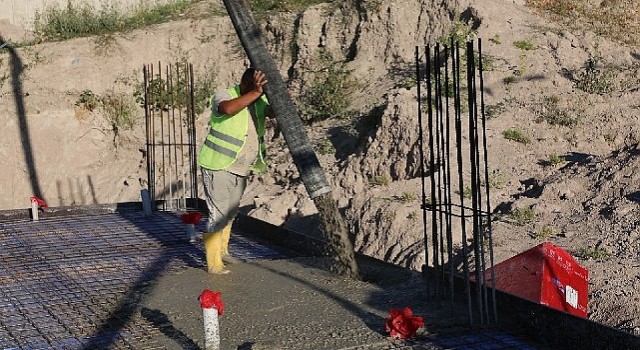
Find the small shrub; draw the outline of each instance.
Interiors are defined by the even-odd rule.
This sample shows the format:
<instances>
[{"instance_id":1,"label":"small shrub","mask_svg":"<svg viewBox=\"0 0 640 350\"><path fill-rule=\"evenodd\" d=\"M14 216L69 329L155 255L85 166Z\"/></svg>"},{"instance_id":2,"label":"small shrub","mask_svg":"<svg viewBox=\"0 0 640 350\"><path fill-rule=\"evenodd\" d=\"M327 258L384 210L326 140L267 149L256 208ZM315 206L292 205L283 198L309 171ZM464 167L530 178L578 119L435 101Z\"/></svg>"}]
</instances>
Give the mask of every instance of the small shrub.
<instances>
[{"instance_id":1,"label":"small shrub","mask_svg":"<svg viewBox=\"0 0 640 350\"><path fill-rule=\"evenodd\" d=\"M472 188L469 186L468 186L463 189L462 195L464 199L471 199L473 194Z\"/></svg>"},{"instance_id":2,"label":"small shrub","mask_svg":"<svg viewBox=\"0 0 640 350\"><path fill-rule=\"evenodd\" d=\"M511 76L508 76L503 79L503 83L506 85L508 85L512 84L516 81L516 77L513 75L509 75Z\"/></svg>"},{"instance_id":3,"label":"small shrub","mask_svg":"<svg viewBox=\"0 0 640 350\"><path fill-rule=\"evenodd\" d=\"M470 25L461 20L460 17L454 18L454 20L448 34L445 35L439 38L438 42L443 45L450 46L453 40L454 45L457 43L462 47L466 42L472 39L477 33L472 29Z\"/></svg>"},{"instance_id":4,"label":"small shrub","mask_svg":"<svg viewBox=\"0 0 640 350\"><path fill-rule=\"evenodd\" d=\"M335 154L336 150L330 139L323 139L322 141L317 144L316 148L317 152L323 155L326 155Z\"/></svg>"},{"instance_id":5,"label":"small shrub","mask_svg":"<svg viewBox=\"0 0 640 350\"><path fill-rule=\"evenodd\" d=\"M412 202L416 200L417 198L417 197L414 193L410 192L403 192L401 196L397 196L397 200L404 203L408 202Z\"/></svg>"},{"instance_id":6,"label":"small shrub","mask_svg":"<svg viewBox=\"0 0 640 350\"><path fill-rule=\"evenodd\" d=\"M143 2L128 15L111 3L103 2L101 9L97 9L88 1L78 3L68 0L66 5L62 8L56 5L48 7L42 12L36 12L34 23L35 32L43 39L52 41L67 40L72 38L126 31L153 24L163 23L178 17L187 7L197 0L174 0L170 2L157 4L150 7Z\"/></svg>"},{"instance_id":7,"label":"small shrub","mask_svg":"<svg viewBox=\"0 0 640 350\"><path fill-rule=\"evenodd\" d=\"M489 188L501 189L505 187L506 181L505 177L500 171L496 170L494 170L489 174L488 179Z\"/></svg>"},{"instance_id":8,"label":"small shrub","mask_svg":"<svg viewBox=\"0 0 640 350\"><path fill-rule=\"evenodd\" d=\"M148 101L149 105L156 110L167 110L171 108L184 109L188 108L191 104L188 85L185 74L189 66L185 58L172 67L173 75L172 79L173 84L169 85L167 80L156 76L152 77L149 81L148 93L149 91ZM216 78L215 70L207 69L203 75L194 77L194 109L196 114L201 114L208 105L210 97L216 88L215 84ZM134 96L137 103L144 106L145 90L144 82L139 82L135 87ZM178 70L181 76L177 77Z\"/></svg>"},{"instance_id":9,"label":"small shrub","mask_svg":"<svg viewBox=\"0 0 640 350\"><path fill-rule=\"evenodd\" d=\"M574 116L576 112L566 109L560 108L559 103L560 99L556 96L550 96L543 99L541 110L542 108L541 115L534 120L539 123L544 121L551 125L555 125L569 127L574 127L579 123L580 117L579 115Z\"/></svg>"},{"instance_id":10,"label":"small shrub","mask_svg":"<svg viewBox=\"0 0 640 350\"><path fill-rule=\"evenodd\" d=\"M597 247L592 247L580 248L576 253L577 257L586 260L594 260L601 261L609 259L611 257L611 253L606 250L605 248L601 248L596 246Z\"/></svg>"},{"instance_id":11,"label":"small shrub","mask_svg":"<svg viewBox=\"0 0 640 350\"><path fill-rule=\"evenodd\" d=\"M417 80L415 76L410 76L405 78L400 82L400 86L405 89L409 90L414 87L418 84Z\"/></svg>"},{"instance_id":12,"label":"small shrub","mask_svg":"<svg viewBox=\"0 0 640 350\"><path fill-rule=\"evenodd\" d=\"M500 34L496 34L496 35L493 36L495 37L490 38L489 41L497 45L501 44L501 39L499 35Z\"/></svg>"},{"instance_id":13,"label":"small shrub","mask_svg":"<svg viewBox=\"0 0 640 350\"><path fill-rule=\"evenodd\" d=\"M517 208L510 212L510 217L514 220L516 225L523 226L532 222L535 218L536 214L533 208Z\"/></svg>"},{"instance_id":14,"label":"small shrub","mask_svg":"<svg viewBox=\"0 0 640 350\"><path fill-rule=\"evenodd\" d=\"M598 67L597 65L598 61L592 58L587 61L583 70L578 75L576 82L576 87L581 90L590 94L606 94L615 91L617 87L616 78L617 80L617 73L614 69L605 67Z\"/></svg>"},{"instance_id":15,"label":"small shrub","mask_svg":"<svg viewBox=\"0 0 640 350\"><path fill-rule=\"evenodd\" d=\"M524 40L521 40L513 42L513 45L517 48L521 50L528 51L533 50L536 48L535 47L531 42Z\"/></svg>"},{"instance_id":16,"label":"small shrub","mask_svg":"<svg viewBox=\"0 0 640 350\"><path fill-rule=\"evenodd\" d=\"M357 87L357 83L352 79L351 75L352 71L346 68L345 62L335 62L329 53L323 52L320 58L320 62L321 68L317 71L312 87L302 93L300 109L306 121L310 123L331 118L345 119L353 116L355 112L349 109L351 105L353 96Z\"/></svg>"},{"instance_id":17,"label":"small shrub","mask_svg":"<svg viewBox=\"0 0 640 350\"><path fill-rule=\"evenodd\" d=\"M115 134L118 135L120 130L130 130L135 126L136 120L136 109L137 107L135 101L128 95L120 93L109 92L102 99L103 108L107 119L110 123Z\"/></svg>"},{"instance_id":18,"label":"small shrub","mask_svg":"<svg viewBox=\"0 0 640 350\"><path fill-rule=\"evenodd\" d=\"M75 104L77 106L88 111L93 111L101 105L101 101L100 97L95 94L90 90L86 89L80 95L78 99Z\"/></svg>"},{"instance_id":19,"label":"small shrub","mask_svg":"<svg viewBox=\"0 0 640 350\"><path fill-rule=\"evenodd\" d=\"M555 166L563 163L567 160L562 156L560 156L554 153L555 154L550 154L548 158L540 163L544 166Z\"/></svg>"},{"instance_id":20,"label":"small shrub","mask_svg":"<svg viewBox=\"0 0 640 350\"><path fill-rule=\"evenodd\" d=\"M538 231L534 232L532 235L533 238L538 239L546 239L554 235L555 233L553 228L548 226L544 227Z\"/></svg>"},{"instance_id":21,"label":"small shrub","mask_svg":"<svg viewBox=\"0 0 640 350\"><path fill-rule=\"evenodd\" d=\"M508 129L504 131L503 130L503 135L506 139L527 145L531 143L531 141L530 137L525 134L521 131L517 129Z\"/></svg>"},{"instance_id":22,"label":"small shrub","mask_svg":"<svg viewBox=\"0 0 640 350\"><path fill-rule=\"evenodd\" d=\"M390 182L389 178L383 175L384 176L375 176L369 177L369 184L373 186L387 186Z\"/></svg>"},{"instance_id":23,"label":"small shrub","mask_svg":"<svg viewBox=\"0 0 640 350\"><path fill-rule=\"evenodd\" d=\"M504 102L500 102L494 105L489 105L485 106L485 115L488 120L495 118L499 115L506 111L506 108Z\"/></svg>"}]
</instances>

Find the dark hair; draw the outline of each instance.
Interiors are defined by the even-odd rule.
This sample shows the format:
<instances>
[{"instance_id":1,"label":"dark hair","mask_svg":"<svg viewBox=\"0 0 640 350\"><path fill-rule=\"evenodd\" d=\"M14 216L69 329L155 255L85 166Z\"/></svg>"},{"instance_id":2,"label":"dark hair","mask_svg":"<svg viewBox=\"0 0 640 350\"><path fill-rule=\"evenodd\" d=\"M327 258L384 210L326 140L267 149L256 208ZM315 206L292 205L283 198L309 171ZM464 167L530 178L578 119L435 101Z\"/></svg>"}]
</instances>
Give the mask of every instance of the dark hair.
<instances>
[{"instance_id":1,"label":"dark hair","mask_svg":"<svg viewBox=\"0 0 640 350\"><path fill-rule=\"evenodd\" d=\"M246 69L241 78L241 83L243 83L247 85L251 85L253 82L253 76L256 70L252 67L251 67L247 69Z\"/></svg>"}]
</instances>

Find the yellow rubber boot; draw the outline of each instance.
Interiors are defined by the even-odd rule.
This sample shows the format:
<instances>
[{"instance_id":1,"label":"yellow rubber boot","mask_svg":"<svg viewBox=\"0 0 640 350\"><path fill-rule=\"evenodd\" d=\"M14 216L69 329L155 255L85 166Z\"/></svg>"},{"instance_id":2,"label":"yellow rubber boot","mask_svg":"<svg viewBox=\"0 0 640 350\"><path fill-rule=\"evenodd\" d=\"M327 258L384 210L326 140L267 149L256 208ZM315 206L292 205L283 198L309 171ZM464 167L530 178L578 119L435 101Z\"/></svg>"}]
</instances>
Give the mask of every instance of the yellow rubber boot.
<instances>
[{"instance_id":1,"label":"yellow rubber boot","mask_svg":"<svg viewBox=\"0 0 640 350\"><path fill-rule=\"evenodd\" d=\"M226 274L231 271L225 269L222 260L222 246L223 230L215 232L209 233L204 233L203 236L204 245L205 249L208 272L212 274Z\"/></svg>"},{"instance_id":2,"label":"yellow rubber boot","mask_svg":"<svg viewBox=\"0 0 640 350\"><path fill-rule=\"evenodd\" d=\"M229 245L231 230L231 223L230 223L225 227L223 228L222 233L222 255L223 257L229 255L228 247Z\"/></svg>"}]
</instances>

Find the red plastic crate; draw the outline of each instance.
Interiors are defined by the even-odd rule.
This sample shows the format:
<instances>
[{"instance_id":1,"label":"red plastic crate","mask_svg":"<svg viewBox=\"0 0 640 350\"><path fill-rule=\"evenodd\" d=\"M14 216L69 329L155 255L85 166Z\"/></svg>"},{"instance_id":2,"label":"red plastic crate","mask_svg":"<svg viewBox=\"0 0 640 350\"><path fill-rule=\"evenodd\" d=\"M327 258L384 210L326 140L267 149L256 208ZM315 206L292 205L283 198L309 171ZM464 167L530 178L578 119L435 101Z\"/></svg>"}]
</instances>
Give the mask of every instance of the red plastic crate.
<instances>
[{"instance_id":1,"label":"red plastic crate","mask_svg":"<svg viewBox=\"0 0 640 350\"><path fill-rule=\"evenodd\" d=\"M582 317L586 318L588 309L588 270L578 264L574 258L567 252L551 243L546 242L517 255L494 266L495 284L496 289L504 292ZM491 269L486 269L485 273L487 285L491 285Z\"/></svg>"}]
</instances>

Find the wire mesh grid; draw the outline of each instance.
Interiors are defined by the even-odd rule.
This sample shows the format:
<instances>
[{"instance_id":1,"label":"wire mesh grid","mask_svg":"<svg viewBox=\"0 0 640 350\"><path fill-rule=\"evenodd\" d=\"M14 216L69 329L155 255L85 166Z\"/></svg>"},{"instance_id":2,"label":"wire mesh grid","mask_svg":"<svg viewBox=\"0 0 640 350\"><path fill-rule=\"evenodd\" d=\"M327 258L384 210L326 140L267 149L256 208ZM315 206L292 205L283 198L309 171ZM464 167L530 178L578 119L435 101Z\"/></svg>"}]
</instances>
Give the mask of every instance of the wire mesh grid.
<instances>
[{"instance_id":1,"label":"wire mesh grid","mask_svg":"<svg viewBox=\"0 0 640 350\"><path fill-rule=\"evenodd\" d=\"M119 305L125 304L132 291L168 271L176 271L187 267L204 268L204 254L201 239L192 244L187 239L184 226L176 212L159 212L147 217L134 212L115 214L42 219L38 221L26 221L0 222L0 349L77 349L100 348L123 349L161 349L162 345L154 341L160 330L137 313L132 313L130 318L124 321L113 315ZM240 260L261 259L277 259L286 257L285 253L238 235L232 235L229 249ZM202 221L196 228L201 231L206 227Z\"/></svg>"}]
</instances>

